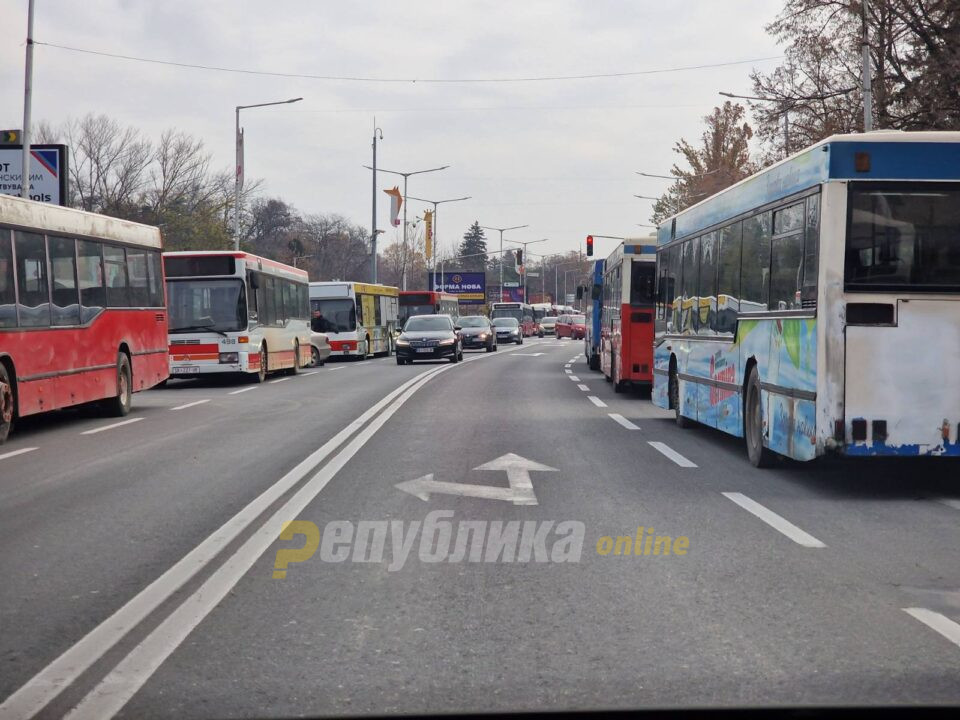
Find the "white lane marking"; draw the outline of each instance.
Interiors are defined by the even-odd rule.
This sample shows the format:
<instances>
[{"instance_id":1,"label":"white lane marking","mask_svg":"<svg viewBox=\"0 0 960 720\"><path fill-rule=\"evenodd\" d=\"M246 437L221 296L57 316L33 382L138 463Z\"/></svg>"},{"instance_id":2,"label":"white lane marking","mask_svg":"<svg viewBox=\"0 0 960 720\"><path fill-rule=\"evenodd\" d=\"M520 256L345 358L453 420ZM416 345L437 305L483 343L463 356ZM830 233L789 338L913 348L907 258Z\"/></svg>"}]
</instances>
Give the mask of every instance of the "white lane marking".
<instances>
[{"instance_id":1,"label":"white lane marking","mask_svg":"<svg viewBox=\"0 0 960 720\"><path fill-rule=\"evenodd\" d=\"M210 399L204 399L192 402L182 405L171 408L171 411L175 411L185 409L206 403L210 402Z\"/></svg>"},{"instance_id":2,"label":"white lane marking","mask_svg":"<svg viewBox=\"0 0 960 720\"><path fill-rule=\"evenodd\" d=\"M46 667L0 704L0 719L33 717L106 653L130 631L215 558L222 549L253 523L260 514L299 482L322 461L406 389L437 370L428 370L403 383L339 432L246 506L163 574Z\"/></svg>"},{"instance_id":3,"label":"white lane marking","mask_svg":"<svg viewBox=\"0 0 960 720\"><path fill-rule=\"evenodd\" d=\"M925 608L912 607L914 608L903 608L904 611L940 634L947 639L960 647L960 625L942 614Z\"/></svg>"},{"instance_id":4,"label":"white lane marking","mask_svg":"<svg viewBox=\"0 0 960 720\"><path fill-rule=\"evenodd\" d=\"M178 607L101 680L66 717L72 720L109 718L118 712L194 629L236 585L263 554L275 543L285 523L298 516L348 462L410 397L434 376L454 366L449 365L418 376L412 386L375 418L326 464L315 473L299 491L258 528L255 533L187 599Z\"/></svg>"},{"instance_id":5,"label":"white lane marking","mask_svg":"<svg viewBox=\"0 0 960 720\"><path fill-rule=\"evenodd\" d=\"M577 386L580 390L585 392L589 392L589 388L587 385L583 384L578 384L578 386Z\"/></svg>"},{"instance_id":6,"label":"white lane marking","mask_svg":"<svg viewBox=\"0 0 960 720\"><path fill-rule=\"evenodd\" d=\"M328 372L340 370L345 369L345 366L341 366L335 367L329 369Z\"/></svg>"},{"instance_id":7,"label":"white lane marking","mask_svg":"<svg viewBox=\"0 0 960 720\"><path fill-rule=\"evenodd\" d=\"M311 371L303 372L302 371L301 376L304 377L310 376L316 374L317 374L318 371L314 370Z\"/></svg>"},{"instance_id":8,"label":"white lane marking","mask_svg":"<svg viewBox=\"0 0 960 720\"><path fill-rule=\"evenodd\" d=\"M574 375L571 375L567 378L574 382L580 382L580 378L579 377Z\"/></svg>"},{"instance_id":9,"label":"white lane marking","mask_svg":"<svg viewBox=\"0 0 960 720\"><path fill-rule=\"evenodd\" d=\"M625 428L629 430L640 430L640 427L636 425L622 415L615 413L608 413L609 417Z\"/></svg>"},{"instance_id":10,"label":"white lane marking","mask_svg":"<svg viewBox=\"0 0 960 720\"><path fill-rule=\"evenodd\" d=\"M681 467L697 467L697 465L662 442L656 441L649 441L648 443L657 450Z\"/></svg>"},{"instance_id":11,"label":"white lane marking","mask_svg":"<svg viewBox=\"0 0 960 720\"><path fill-rule=\"evenodd\" d=\"M937 498L936 500L940 503L960 511L960 499L944 498Z\"/></svg>"},{"instance_id":12,"label":"white lane marking","mask_svg":"<svg viewBox=\"0 0 960 720\"><path fill-rule=\"evenodd\" d=\"M269 381L269 384L274 384L286 381L290 379L290 376L285 376L287 377L283 377L272 380Z\"/></svg>"},{"instance_id":13,"label":"white lane marking","mask_svg":"<svg viewBox=\"0 0 960 720\"><path fill-rule=\"evenodd\" d=\"M564 371L567 374L572 374L573 371L571 369L565 368Z\"/></svg>"},{"instance_id":14,"label":"white lane marking","mask_svg":"<svg viewBox=\"0 0 960 720\"><path fill-rule=\"evenodd\" d=\"M115 428L131 424L143 420L143 417L136 417L130 419L82 432L81 435L92 435Z\"/></svg>"},{"instance_id":15,"label":"white lane marking","mask_svg":"<svg viewBox=\"0 0 960 720\"><path fill-rule=\"evenodd\" d=\"M1 460L16 456L39 449L36 447L27 447L17 450L8 452L0 455L0 460Z\"/></svg>"},{"instance_id":16,"label":"white lane marking","mask_svg":"<svg viewBox=\"0 0 960 720\"><path fill-rule=\"evenodd\" d=\"M723 495L795 542L805 547L814 548L823 548L827 546L814 537L788 521L781 516L756 502L743 494L734 492L722 492Z\"/></svg>"},{"instance_id":17,"label":"white lane marking","mask_svg":"<svg viewBox=\"0 0 960 720\"><path fill-rule=\"evenodd\" d=\"M566 368L570 368L572 364L573 363L569 362L564 365L565 370Z\"/></svg>"},{"instance_id":18,"label":"white lane marking","mask_svg":"<svg viewBox=\"0 0 960 720\"><path fill-rule=\"evenodd\" d=\"M590 401L596 406L602 408L607 407L607 404L602 401L598 397L590 395L591 396L587 396Z\"/></svg>"},{"instance_id":19,"label":"white lane marking","mask_svg":"<svg viewBox=\"0 0 960 720\"><path fill-rule=\"evenodd\" d=\"M227 394L234 395L242 393L251 391L257 389L257 386L251 386L232 391Z\"/></svg>"}]
</instances>

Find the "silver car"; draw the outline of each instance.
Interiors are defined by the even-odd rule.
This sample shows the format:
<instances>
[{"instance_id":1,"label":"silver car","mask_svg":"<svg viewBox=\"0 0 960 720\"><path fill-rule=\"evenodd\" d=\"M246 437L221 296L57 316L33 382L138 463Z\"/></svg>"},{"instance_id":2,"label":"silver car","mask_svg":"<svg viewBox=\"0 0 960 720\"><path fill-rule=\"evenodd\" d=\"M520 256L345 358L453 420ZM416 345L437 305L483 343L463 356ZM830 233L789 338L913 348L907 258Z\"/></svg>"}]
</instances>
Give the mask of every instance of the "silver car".
<instances>
[{"instance_id":1,"label":"silver car","mask_svg":"<svg viewBox=\"0 0 960 720\"><path fill-rule=\"evenodd\" d=\"M331 354L331 348L326 334L317 332L311 332L310 338L311 348L311 367L322 367Z\"/></svg>"}]
</instances>

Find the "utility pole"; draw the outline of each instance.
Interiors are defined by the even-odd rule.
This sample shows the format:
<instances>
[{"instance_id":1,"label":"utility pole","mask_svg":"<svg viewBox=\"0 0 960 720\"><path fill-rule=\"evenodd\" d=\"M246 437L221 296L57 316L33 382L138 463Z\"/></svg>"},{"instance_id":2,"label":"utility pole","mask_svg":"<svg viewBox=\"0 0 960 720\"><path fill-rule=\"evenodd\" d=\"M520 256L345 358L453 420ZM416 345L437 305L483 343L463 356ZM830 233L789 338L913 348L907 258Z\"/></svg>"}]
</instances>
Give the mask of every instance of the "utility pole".
<instances>
[{"instance_id":1,"label":"utility pole","mask_svg":"<svg viewBox=\"0 0 960 720\"><path fill-rule=\"evenodd\" d=\"M24 92L22 154L21 198L29 199L30 184L31 134L32 86L33 52L34 0L29 0L28 7L28 23L26 43Z\"/></svg>"},{"instance_id":2,"label":"utility pole","mask_svg":"<svg viewBox=\"0 0 960 720\"><path fill-rule=\"evenodd\" d=\"M427 258L430 262L434 278L434 285L436 281L437 264L436 260L439 238L437 230L438 226L438 216L437 209L439 204L469 200L471 196L449 199L435 201L411 196L409 199L427 203L433 205L432 222L432 258ZM441 254L441 286L443 275L443 258Z\"/></svg>"},{"instance_id":3,"label":"utility pole","mask_svg":"<svg viewBox=\"0 0 960 720\"><path fill-rule=\"evenodd\" d=\"M383 133L376 125L376 121L374 116L374 130L372 144L372 209L371 232L371 283L376 284L378 280L377 273L377 178L376 172L377 160L377 141L379 132L379 139L383 140Z\"/></svg>"},{"instance_id":4,"label":"utility pole","mask_svg":"<svg viewBox=\"0 0 960 720\"><path fill-rule=\"evenodd\" d=\"M872 105L872 88L871 81L872 71L868 27L868 0L862 0L861 4L862 16L862 84L864 123L864 132L869 132L873 130Z\"/></svg>"},{"instance_id":5,"label":"utility pole","mask_svg":"<svg viewBox=\"0 0 960 720\"><path fill-rule=\"evenodd\" d=\"M500 235L500 243L499 276L499 290L500 300L503 300L503 233L506 231L529 227L529 225L523 225L506 228L497 228L486 226L480 226L484 229L498 231Z\"/></svg>"}]
</instances>

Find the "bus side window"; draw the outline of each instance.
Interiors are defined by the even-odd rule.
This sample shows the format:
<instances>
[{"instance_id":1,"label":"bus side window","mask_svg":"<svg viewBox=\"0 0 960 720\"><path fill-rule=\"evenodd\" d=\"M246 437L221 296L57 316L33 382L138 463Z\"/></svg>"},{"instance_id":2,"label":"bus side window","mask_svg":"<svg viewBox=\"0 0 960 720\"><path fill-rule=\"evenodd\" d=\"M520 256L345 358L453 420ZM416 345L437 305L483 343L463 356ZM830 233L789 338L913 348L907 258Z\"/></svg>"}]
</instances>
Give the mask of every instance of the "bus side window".
<instances>
[{"instance_id":1,"label":"bus side window","mask_svg":"<svg viewBox=\"0 0 960 720\"><path fill-rule=\"evenodd\" d=\"M165 305L165 300L162 269L162 261L160 253L155 251L148 251L147 254L149 281L148 293L150 306L156 308L163 308Z\"/></svg>"},{"instance_id":2,"label":"bus side window","mask_svg":"<svg viewBox=\"0 0 960 720\"><path fill-rule=\"evenodd\" d=\"M128 283L125 253L123 248L107 245L103 245L104 270L106 289L106 307L129 307Z\"/></svg>"},{"instance_id":3,"label":"bus side window","mask_svg":"<svg viewBox=\"0 0 960 720\"><path fill-rule=\"evenodd\" d=\"M258 322L258 299L261 295L258 291L259 283L259 276L253 271L247 270L247 284L248 288L247 297L248 301L247 305L248 319L248 323L255 324Z\"/></svg>"},{"instance_id":4,"label":"bus side window","mask_svg":"<svg viewBox=\"0 0 960 720\"><path fill-rule=\"evenodd\" d=\"M10 230L0 229L0 328L17 327L16 302L14 280L14 272Z\"/></svg>"},{"instance_id":5,"label":"bus side window","mask_svg":"<svg viewBox=\"0 0 960 720\"><path fill-rule=\"evenodd\" d=\"M52 278L52 324L57 326L74 325L78 324L80 320L80 308L76 277L76 266L75 243L73 239L52 236L48 236L48 245Z\"/></svg>"},{"instance_id":6,"label":"bus side window","mask_svg":"<svg viewBox=\"0 0 960 720\"><path fill-rule=\"evenodd\" d=\"M716 293L717 279L717 233L714 231L701 236L699 283L699 298L697 304L697 315L698 333L708 335L715 334L714 327L716 323L717 301Z\"/></svg>"},{"instance_id":7,"label":"bus side window","mask_svg":"<svg viewBox=\"0 0 960 720\"><path fill-rule=\"evenodd\" d=\"M741 280L741 311L754 312L766 310L769 292L769 281L771 234L770 211L743 220Z\"/></svg>"},{"instance_id":8,"label":"bus side window","mask_svg":"<svg viewBox=\"0 0 960 720\"><path fill-rule=\"evenodd\" d=\"M720 230L719 234L717 310L714 329L719 333L731 333L735 331L740 305L741 254L742 236L742 223L739 221Z\"/></svg>"},{"instance_id":9,"label":"bus side window","mask_svg":"<svg viewBox=\"0 0 960 720\"><path fill-rule=\"evenodd\" d=\"M81 312L81 322L85 324L94 318L105 307L105 288L102 261L102 246L98 242L83 240L77 240L78 268L78 282L80 290Z\"/></svg>"},{"instance_id":10,"label":"bus side window","mask_svg":"<svg viewBox=\"0 0 960 720\"><path fill-rule=\"evenodd\" d=\"M817 303L818 273L818 256L820 213L820 195L811 195L806 200L806 217L804 251L803 272L803 280L801 290L801 305L805 308L815 308Z\"/></svg>"},{"instance_id":11,"label":"bus side window","mask_svg":"<svg viewBox=\"0 0 960 720\"><path fill-rule=\"evenodd\" d=\"M18 293L18 308L21 327L45 327L50 325L51 321L46 249L44 235L15 231L16 270Z\"/></svg>"}]
</instances>

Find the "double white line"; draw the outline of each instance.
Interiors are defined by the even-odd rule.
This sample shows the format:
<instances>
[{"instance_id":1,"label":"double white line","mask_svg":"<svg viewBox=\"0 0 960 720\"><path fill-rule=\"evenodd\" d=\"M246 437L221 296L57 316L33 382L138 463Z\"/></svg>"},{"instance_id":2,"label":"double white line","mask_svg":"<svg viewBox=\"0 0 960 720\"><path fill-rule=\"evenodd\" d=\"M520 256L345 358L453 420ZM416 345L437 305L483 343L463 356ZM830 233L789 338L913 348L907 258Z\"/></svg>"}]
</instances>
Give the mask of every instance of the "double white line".
<instances>
[{"instance_id":1,"label":"double white line","mask_svg":"<svg viewBox=\"0 0 960 720\"><path fill-rule=\"evenodd\" d=\"M0 720L30 718L41 711L163 603L213 561L222 550L256 522L262 513L309 474L315 472L304 486L267 520L192 594L100 681L67 716L72 719L111 717L122 708L164 661L230 590L277 538L284 522L293 519L308 505L336 474L410 397L433 377L457 365L429 369L399 386L291 470L127 603L41 671L0 705ZM317 467L345 443L344 447L322 467Z\"/></svg>"}]
</instances>

